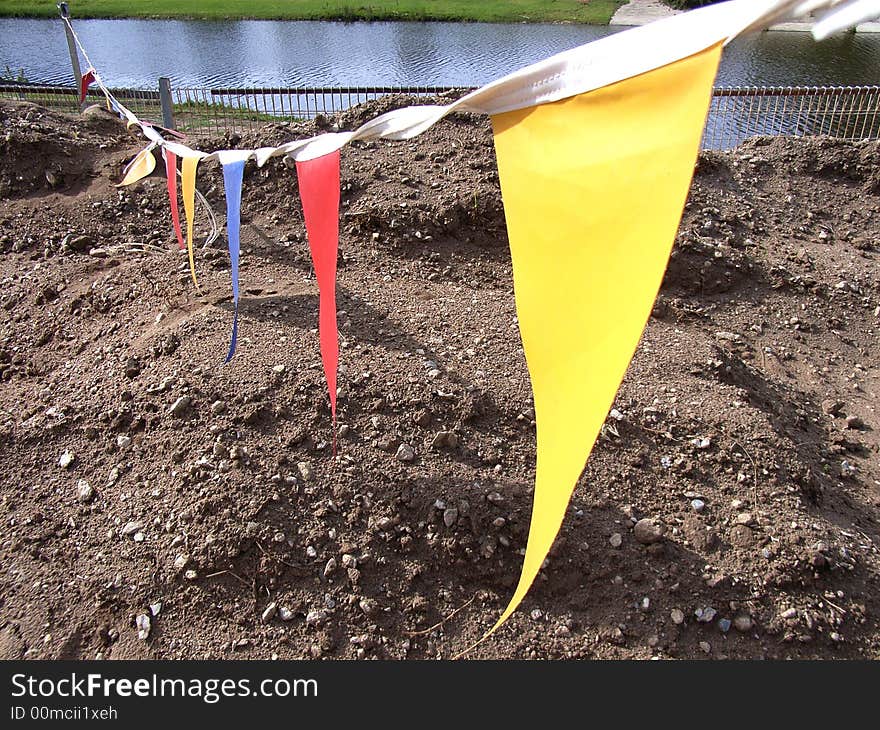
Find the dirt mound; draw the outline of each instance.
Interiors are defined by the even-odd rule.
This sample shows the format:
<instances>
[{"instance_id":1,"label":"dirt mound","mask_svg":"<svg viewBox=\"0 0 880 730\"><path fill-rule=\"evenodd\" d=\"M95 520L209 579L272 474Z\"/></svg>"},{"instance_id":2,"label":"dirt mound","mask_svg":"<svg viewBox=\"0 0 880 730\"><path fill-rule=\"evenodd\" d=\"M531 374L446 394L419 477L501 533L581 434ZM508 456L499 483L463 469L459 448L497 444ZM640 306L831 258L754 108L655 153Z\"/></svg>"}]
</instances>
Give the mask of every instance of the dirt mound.
<instances>
[{"instance_id":1,"label":"dirt mound","mask_svg":"<svg viewBox=\"0 0 880 730\"><path fill-rule=\"evenodd\" d=\"M196 253L203 295L197 296L173 239L162 178L156 175L127 190L112 187L122 166L139 147L119 126L65 117L24 105L5 105L0 230L0 432L3 578L0 629L4 655L34 657L451 657L494 623L514 587L527 535L534 470L534 414L516 323L510 264L490 131L484 119L456 115L410 143L357 143L343 152L339 315L341 339L339 456L332 459L330 417L317 343L317 301L293 170L280 161L247 169L244 190L239 353L223 367L231 322L231 293L224 237ZM520 611L475 657L878 657L880 462L877 428L880 200L876 192L878 143L756 139L732 153L702 155L661 297L581 482L549 562ZM271 125L257 135L204 141L203 148L273 142L316 132L316 125ZM223 176L206 164L198 183L223 224ZM71 188L50 187L44 171L55 165ZM152 615L150 636L138 639L137 615Z\"/></svg>"},{"instance_id":2,"label":"dirt mound","mask_svg":"<svg viewBox=\"0 0 880 730\"><path fill-rule=\"evenodd\" d=\"M110 149L118 149L132 139L115 118L99 109L92 109L81 118L72 118L26 102L0 104L0 198L22 197L40 191L75 192L83 186L89 177L101 173L95 167Z\"/></svg>"}]
</instances>

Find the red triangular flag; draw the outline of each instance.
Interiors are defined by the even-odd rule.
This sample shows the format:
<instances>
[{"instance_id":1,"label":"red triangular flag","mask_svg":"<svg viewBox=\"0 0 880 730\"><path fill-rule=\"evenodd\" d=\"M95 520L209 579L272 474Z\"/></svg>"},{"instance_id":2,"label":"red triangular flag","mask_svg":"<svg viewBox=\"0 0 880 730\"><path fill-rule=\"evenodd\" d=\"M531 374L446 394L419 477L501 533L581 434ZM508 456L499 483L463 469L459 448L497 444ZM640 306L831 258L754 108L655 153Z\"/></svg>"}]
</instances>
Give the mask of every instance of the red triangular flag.
<instances>
[{"instance_id":1,"label":"red triangular flag","mask_svg":"<svg viewBox=\"0 0 880 730\"><path fill-rule=\"evenodd\" d=\"M163 148L166 169L167 185L168 192L173 225L178 242L178 246L181 251L186 248L180 224L179 215L177 189L177 161L176 154L165 148Z\"/></svg>"},{"instance_id":2,"label":"red triangular flag","mask_svg":"<svg viewBox=\"0 0 880 730\"><path fill-rule=\"evenodd\" d=\"M334 434L333 443L334 455L336 447L336 401L338 354L338 339L335 292L339 223L340 185L340 155L337 151L318 158L296 164L299 187L309 244L319 290L319 335L322 360L329 393Z\"/></svg>"},{"instance_id":3,"label":"red triangular flag","mask_svg":"<svg viewBox=\"0 0 880 730\"><path fill-rule=\"evenodd\" d=\"M82 75L80 83L80 104L82 104L85 100L88 88L95 80L95 76L94 69L89 68L86 73Z\"/></svg>"}]
</instances>

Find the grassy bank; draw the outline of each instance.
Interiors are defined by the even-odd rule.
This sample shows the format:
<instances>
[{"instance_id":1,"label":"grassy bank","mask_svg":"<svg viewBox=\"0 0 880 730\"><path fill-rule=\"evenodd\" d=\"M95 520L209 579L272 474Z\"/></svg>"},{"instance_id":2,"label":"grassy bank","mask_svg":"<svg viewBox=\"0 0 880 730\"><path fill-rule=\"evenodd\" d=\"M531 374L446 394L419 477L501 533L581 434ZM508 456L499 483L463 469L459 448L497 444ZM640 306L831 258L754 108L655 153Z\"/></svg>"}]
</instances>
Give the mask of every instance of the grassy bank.
<instances>
[{"instance_id":1,"label":"grassy bank","mask_svg":"<svg viewBox=\"0 0 880 730\"><path fill-rule=\"evenodd\" d=\"M499 22L565 22L607 24L614 12L626 0L188 0L143 0L135 4L127 0L71 0L70 5L74 18L147 18L252 19L331 20L433 20ZM1 0L0 16L33 17L58 17L54 0Z\"/></svg>"}]
</instances>

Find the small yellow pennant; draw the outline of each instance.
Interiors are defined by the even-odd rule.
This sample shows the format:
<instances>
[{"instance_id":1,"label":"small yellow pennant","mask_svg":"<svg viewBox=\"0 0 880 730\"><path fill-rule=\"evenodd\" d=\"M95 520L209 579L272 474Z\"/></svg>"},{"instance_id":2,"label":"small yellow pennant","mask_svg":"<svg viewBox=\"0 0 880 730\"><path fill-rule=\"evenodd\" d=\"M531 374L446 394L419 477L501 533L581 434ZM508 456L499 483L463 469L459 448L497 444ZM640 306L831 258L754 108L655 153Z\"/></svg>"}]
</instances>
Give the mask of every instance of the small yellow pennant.
<instances>
[{"instance_id":1,"label":"small yellow pennant","mask_svg":"<svg viewBox=\"0 0 880 730\"><path fill-rule=\"evenodd\" d=\"M138 153L125 169L123 180L116 187L126 186L136 182L151 174L155 170L156 162L153 152L153 145L151 145Z\"/></svg>"},{"instance_id":2,"label":"small yellow pennant","mask_svg":"<svg viewBox=\"0 0 880 730\"><path fill-rule=\"evenodd\" d=\"M201 293L195 270L194 261L193 233L194 221L194 204L196 171L200 158L195 155L187 155L182 158L181 169L181 180L184 208L187 221L187 246L191 276L197 291Z\"/></svg>"}]
</instances>

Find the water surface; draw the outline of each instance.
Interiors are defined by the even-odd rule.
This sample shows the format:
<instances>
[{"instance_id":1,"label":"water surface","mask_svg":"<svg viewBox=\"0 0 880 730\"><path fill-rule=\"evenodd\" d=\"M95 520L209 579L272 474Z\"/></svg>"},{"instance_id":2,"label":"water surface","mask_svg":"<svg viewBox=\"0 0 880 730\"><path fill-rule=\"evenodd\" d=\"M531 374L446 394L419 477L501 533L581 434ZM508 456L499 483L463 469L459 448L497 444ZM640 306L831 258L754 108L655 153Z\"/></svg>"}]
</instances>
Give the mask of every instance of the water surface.
<instances>
[{"instance_id":1,"label":"water surface","mask_svg":"<svg viewBox=\"0 0 880 730\"><path fill-rule=\"evenodd\" d=\"M106 81L112 86L154 88L158 76L169 76L177 86L261 86L448 85L477 86L531 63L621 29L617 27L546 24L428 23L404 22L347 23L322 21L256 21L136 20L77 20L74 26ZM855 85L880 83L880 34L849 34L817 43L806 33L768 32L737 40L726 50L718 78L718 85ZM0 18L0 69L23 70L29 81L70 84L71 74L63 28L58 20Z\"/></svg>"}]
</instances>

